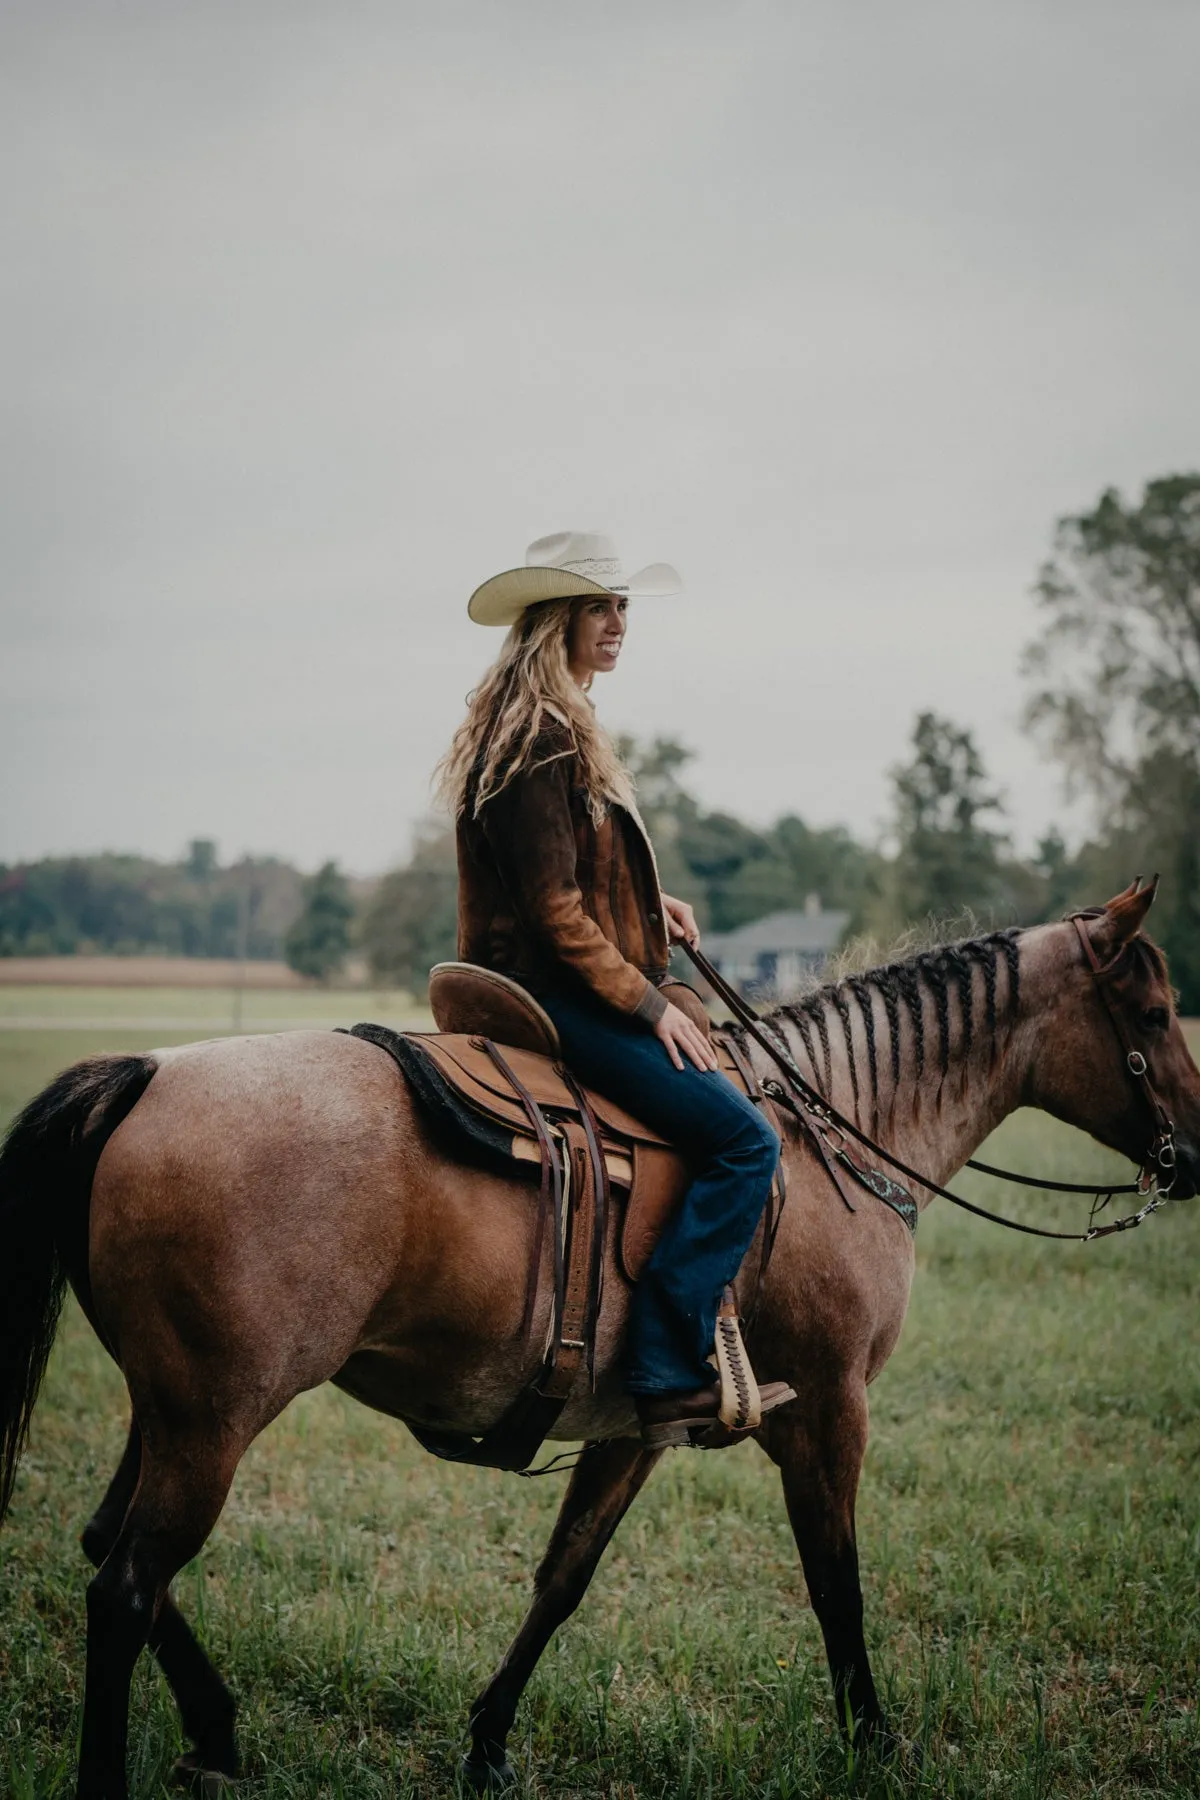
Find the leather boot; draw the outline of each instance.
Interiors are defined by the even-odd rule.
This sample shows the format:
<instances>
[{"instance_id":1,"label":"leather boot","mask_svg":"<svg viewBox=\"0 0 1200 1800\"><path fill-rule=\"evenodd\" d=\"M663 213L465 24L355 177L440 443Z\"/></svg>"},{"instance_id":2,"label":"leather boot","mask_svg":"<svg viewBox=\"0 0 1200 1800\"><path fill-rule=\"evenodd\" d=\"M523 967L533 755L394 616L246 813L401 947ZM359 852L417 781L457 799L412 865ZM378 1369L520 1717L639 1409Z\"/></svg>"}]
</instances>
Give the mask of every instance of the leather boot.
<instances>
[{"instance_id":1,"label":"leather boot","mask_svg":"<svg viewBox=\"0 0 1200 1800\"><path fill-rule=\"evenodd\" d=\"M636 1396L637 1411L642 1430L642 1441L649 1448L659 1449L694 1445L719 1424L721 1395L719 1384L689 1392L671 1392ZM795 1391L784 1382L764 1383L760 1388L762 1417L795 1398ZM727 1433L722 1441L737 1442L743 1434Z\"/></svg>"}]
</instances>

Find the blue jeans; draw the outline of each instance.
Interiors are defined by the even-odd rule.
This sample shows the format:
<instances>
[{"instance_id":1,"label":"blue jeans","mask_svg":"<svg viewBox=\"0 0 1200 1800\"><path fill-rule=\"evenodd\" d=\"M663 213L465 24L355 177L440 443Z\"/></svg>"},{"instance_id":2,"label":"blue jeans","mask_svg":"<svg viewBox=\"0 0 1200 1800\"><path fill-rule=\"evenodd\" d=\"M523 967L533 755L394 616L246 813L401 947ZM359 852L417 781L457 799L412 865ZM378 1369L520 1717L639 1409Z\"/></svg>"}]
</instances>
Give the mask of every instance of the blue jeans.
<instances>
[{"instance_id":1,"label":"blue jeans","mask_svg":"<svg viewBox=\"0 0 1200 1800\"><path fill-rule=\"evenodd\" d=\"M627 1388L638 1395L693 1390L712 1384L716 1374L707 1359L713 1348L716 1315L724 1285L733 1279L752 1240L768 1197L779 1154L779 1139L760 1111L719 1071L700 1071L685 1057L683 1071L674 1068L665 1046L647 1028L588 996L558 989L539 989L536 996L558 1029L566 1062L584 1084L606 1095L678 1145L696 1172L633 1294L627 1345Z\"/></svg>"}]
</instances>

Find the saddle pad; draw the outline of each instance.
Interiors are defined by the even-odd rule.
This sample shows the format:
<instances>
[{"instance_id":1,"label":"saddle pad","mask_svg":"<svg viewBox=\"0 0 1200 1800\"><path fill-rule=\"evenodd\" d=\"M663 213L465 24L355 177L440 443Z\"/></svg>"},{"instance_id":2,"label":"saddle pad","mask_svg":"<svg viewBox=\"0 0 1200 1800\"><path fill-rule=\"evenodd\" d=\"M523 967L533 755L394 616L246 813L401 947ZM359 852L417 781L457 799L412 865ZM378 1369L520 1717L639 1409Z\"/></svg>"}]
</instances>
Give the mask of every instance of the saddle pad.
<instances>
[{"instance_id":1,"label":"saddle pad","mask_svg":"<svg viewBox=\"0 0 1200 1800\"><path fill-rule=\"evenodd\" d=\"M498 1086L498 1073L484 1052L470 1051L471 1059L484 1058L497 1079L478 1080L459 1060L459 1048L470 1041L456 1036L400 1034L382 1025L357 1024L349 1034L380 1047L393 1058L428 1113L447 1127L461 1144L483 1153L488 1161L535 1173L540 1164L528 1118L519 1100ZM601 1126L603 1155L615 1188L628 1188L619 1240L621 1270L632 1283L638 1280L688 1182L688 1168L677 1149L602 1096L587 1095ZM503 1055L549 1116L579 1117L576 1101L547 1058L505 1047Z\"/></svg>"},{"instance_id":2,"label":"saddle pad","mask_svg":"<svg viewBox=\"0 0 1200 1800\"><path fill-rule=\"evenodd\" d=\"M395 1061L427 1111L446 1125L456 1138L463 1140L491 1160L507 1163L514 1157L514 1134L512 1128L497 1122L489 1113L467 1104L426 1053L419 1040L381 1025L360 1022L347 1034L371 1043L387 1052Z\"/></svg>"},{"instance_id":3,"label":"saddle pad","mask_svg":"<svg viewBox=\"0 0 1200 1800\"><path fill-rule=\"evenodd\" d=\"M437 1067L466 1103L525 1135L531 1130L525 1109L476 1037L460 1034L411 1034L406 1034ZM553 1061L537 1053L503 1046L504 1059L543 1110L575 1118L578 1112L576 1100ZM628 1142L672 1148L669 1140L599 1093L587 1089L587 1098L603 1130Z\"/></svg>"}]
</instances>

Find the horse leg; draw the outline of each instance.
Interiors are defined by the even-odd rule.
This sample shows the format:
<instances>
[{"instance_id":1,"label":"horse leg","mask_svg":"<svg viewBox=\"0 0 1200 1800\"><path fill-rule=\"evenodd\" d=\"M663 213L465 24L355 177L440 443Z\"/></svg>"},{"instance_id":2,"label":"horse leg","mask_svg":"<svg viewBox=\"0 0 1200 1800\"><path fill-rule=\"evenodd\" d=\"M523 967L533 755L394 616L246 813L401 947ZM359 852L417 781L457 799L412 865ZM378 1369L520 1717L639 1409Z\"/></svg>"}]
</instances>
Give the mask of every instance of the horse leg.
<instances>
[{"instance_id":1,"label":"horse leg","mask_svg":"<svg viewBox=\"0 0 1200 1800\"><path fill-rule=\"evenodd\" d=\"M194 1746L176 1762L177 1775L234 1778L239 1771L234 1729L236 1705L232 1694L209 1660L168 1592L165 1596L147 1641L177 1699L185 1733ZM141 1432L134 1417L121 1461L105 1496L81 1536L81 1544L90 1561L99 1568L110 1554L126 1517L141 1471L142 1447Z\"/></svg>"},{"instance_id":2,"label":"horse leg","mask_svg":"<svg viewBox=\"0 0 1200 1800\"><path fill-rule=\"evenodd\" d=\"M130 1683L136 1658L155 1630L171 1579L201 1548L222 1509L238 1458L229 1445L192 1440L166 1450L142 1444L138 1485L111 1550L88 1588L86 1679L77 1800L127 1800L126 1764Z\"/></svg>"},{"instance_id":3,"label":"horse leg","mask_svg":"<svg viewBox=\"0 0 1200 1800\"><path fill-rule=\"evenodd\" d=\"M893 1743L872 1677L863 1632L863 1605L858 1566L854 1516L856 1492L867 1439L867 1404L865 1388L844 1385L821 1397L811 1414L802 1402L782 1410L763 1430L763 1445L780 1469L785 1499L811 1599L824 1638L839 1719L850 1740L872 1738L884 1746Z\"/></svg>"},{"instance_id":4,"label":"horse leg","mask_svg":"<svg viewBox=\"0 0 1200 1800\"><path fill-rule=\"evenodd\" d=\"M476 1701L469 1716L473 1747L464 1759L464 1771L474 1787L505 1786L515 1778L506 1755L506 1742L519 1699L541 1654L556 1629L576 1609L617 1526L662 1453L646 1450L633 1438L587 1444L573 1472L548 1547L534 1578L535 1596L527 1616L491 1681Z\"/></svg>"}]
</instances>

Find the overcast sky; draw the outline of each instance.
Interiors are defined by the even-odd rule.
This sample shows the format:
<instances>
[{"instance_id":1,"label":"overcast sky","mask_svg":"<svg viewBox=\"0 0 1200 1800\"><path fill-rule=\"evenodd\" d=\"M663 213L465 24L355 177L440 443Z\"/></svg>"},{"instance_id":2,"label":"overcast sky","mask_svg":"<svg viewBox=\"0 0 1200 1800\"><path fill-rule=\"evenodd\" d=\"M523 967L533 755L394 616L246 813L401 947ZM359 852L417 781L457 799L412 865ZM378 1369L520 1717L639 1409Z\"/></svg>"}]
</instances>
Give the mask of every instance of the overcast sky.
<instances>
[{"instance_id":1,"label":"overcast sky","mask_svg":"<svg viewBox=\"0 0 1200 1800\"><path fill-rule=\"evenodd\" d=\"M688 594L637 607L620 669L596 688L611 728L678 735L697 750L693 785L705 800L765 821L785 810L874 834L916 711L930 706L972 725L1023 844L1055 817L1072 836L1083 826L1020 726L1019 650L1036 623L1028 591L1057 515L1200 460L1199 10L1191 0L718 2L668 0L200 5L13 4L0 14L0 394L0 859L109 848L175 856L191 837L370 873L400 859L428 802L428 776L499 638L466 621L468 592L542 533L573 527L610 531L627 565L675 561Z\"/></svg>"}]
</instances>

